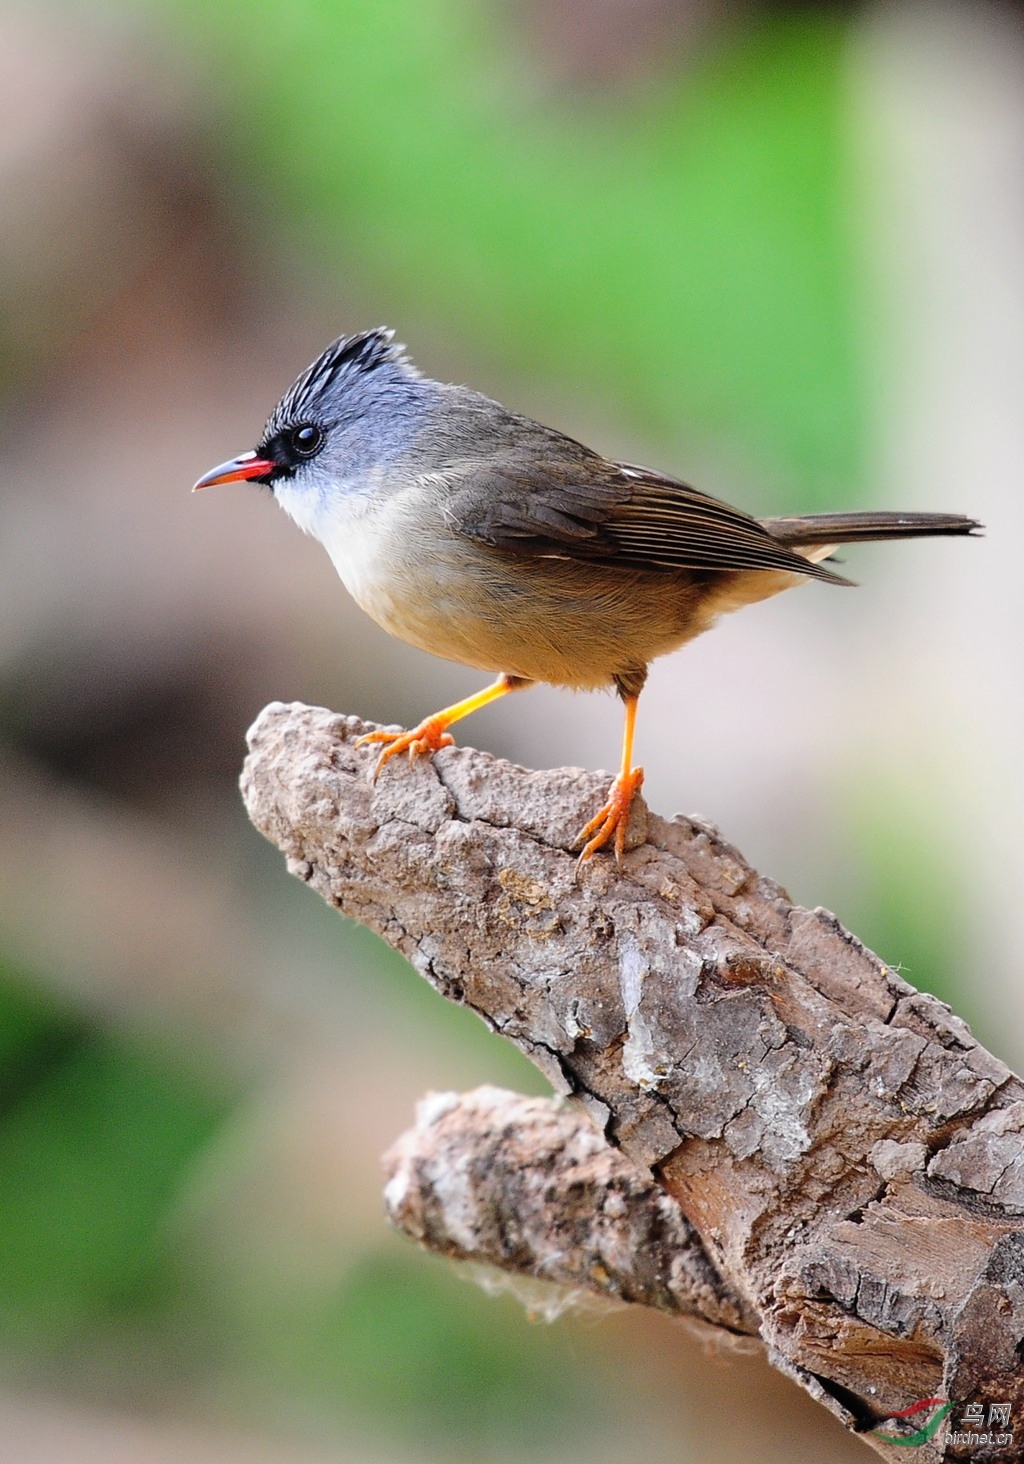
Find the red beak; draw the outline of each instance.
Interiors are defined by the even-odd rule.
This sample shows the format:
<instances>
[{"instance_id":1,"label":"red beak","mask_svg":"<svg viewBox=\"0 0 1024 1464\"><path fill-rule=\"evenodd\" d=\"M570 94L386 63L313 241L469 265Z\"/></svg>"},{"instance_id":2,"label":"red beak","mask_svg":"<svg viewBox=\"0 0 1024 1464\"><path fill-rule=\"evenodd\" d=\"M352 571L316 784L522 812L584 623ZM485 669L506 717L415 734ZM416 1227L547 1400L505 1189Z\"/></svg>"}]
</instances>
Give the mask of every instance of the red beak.
<instances>
[{"instance_id":1,"label":"red beak","mask_svg":"<svg viewBox=\"0 0 1024 1464\"><path fill-rule=\"evenodd\" d=\"M271 461L260 457L253 451L239 456L214 468L199 479L193 486L193 491L234 481L253 479L273 472L277 465Z\"/></svg>"}]
</instances>

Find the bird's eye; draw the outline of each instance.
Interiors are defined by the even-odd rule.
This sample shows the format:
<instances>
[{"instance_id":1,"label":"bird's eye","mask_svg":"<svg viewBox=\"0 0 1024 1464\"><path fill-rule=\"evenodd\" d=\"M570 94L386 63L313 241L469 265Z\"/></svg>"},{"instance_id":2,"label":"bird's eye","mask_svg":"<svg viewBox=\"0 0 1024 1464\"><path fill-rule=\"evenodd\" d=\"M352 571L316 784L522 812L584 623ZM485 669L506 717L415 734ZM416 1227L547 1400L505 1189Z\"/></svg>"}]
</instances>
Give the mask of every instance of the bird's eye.
<instances>
[{"instance_id":1,"label":"bird's eye","mask_svg":"<svg viewBox=\"0 0 1024 1464\"><path fill-rule=\"evenodd\" d=\"M314 424L305 423L292 428L289 434L289 443L294 452L301 457L308 458L316 454L322 446L324 438L322 430Z\"/></svg>"}]
</instances>

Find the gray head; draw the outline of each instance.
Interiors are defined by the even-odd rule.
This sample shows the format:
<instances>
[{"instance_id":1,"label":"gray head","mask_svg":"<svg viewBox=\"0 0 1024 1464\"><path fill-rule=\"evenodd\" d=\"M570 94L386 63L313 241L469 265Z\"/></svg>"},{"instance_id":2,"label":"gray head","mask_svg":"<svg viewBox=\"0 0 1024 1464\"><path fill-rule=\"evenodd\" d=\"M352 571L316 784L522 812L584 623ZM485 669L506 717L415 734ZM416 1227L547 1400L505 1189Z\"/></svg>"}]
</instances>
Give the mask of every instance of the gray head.
<instances>
[{"instance_id":1,"label":"gray head","mask_svg":"<svg viewBox=\"0 0 1024 1464\"><path fill-rule=\"evenodd\" d=\"M339 499L368 492L375 474L408 449L430 411L437 384L422 378L388 329L380 328L337 338L293 383L269 416L256 449L212 470L196 483L196 489L246 478L269 486L292 517L303 527L319 536L318 521Z\"/></svg>"}]
</instances>

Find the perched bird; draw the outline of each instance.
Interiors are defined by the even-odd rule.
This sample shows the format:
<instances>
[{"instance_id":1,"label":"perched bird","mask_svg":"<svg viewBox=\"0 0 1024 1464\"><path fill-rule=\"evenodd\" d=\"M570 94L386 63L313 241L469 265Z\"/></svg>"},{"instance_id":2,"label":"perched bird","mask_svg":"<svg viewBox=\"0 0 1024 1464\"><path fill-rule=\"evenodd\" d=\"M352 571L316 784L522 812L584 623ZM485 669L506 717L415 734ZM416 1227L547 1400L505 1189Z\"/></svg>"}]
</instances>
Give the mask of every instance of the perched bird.
<instances>
[{"instance_id":1,"label":"perched bird","mask_svg":"<svg viewBox=\"0 0 1024 1464\"><path fill-rule=\"evenodd\" d=\"M396 753L429 754L452 742L451 725L507 693L540 682L580 689L614 686L626 706L622 761L606 802L578 835L584 861L609 843L623 856L630 810L644 773L632 764L636 710L650 662L701 634L722 614L812 579L843 586L851 583L822 563L839 543L973 533L981 527L973 518L943 513L858 512L755 519L663 473L615 461L468 388L421 377L386 328L336 339L292 385L272 412L256 449L211 470L194 485L196 489L243 479L266 484L296 524L323 543L350 595L385 630L425 651L499 675L487 688L428 717L408 733L374 732L362 740L384 744L376 772Z\"/></svg>"}]
</instances>

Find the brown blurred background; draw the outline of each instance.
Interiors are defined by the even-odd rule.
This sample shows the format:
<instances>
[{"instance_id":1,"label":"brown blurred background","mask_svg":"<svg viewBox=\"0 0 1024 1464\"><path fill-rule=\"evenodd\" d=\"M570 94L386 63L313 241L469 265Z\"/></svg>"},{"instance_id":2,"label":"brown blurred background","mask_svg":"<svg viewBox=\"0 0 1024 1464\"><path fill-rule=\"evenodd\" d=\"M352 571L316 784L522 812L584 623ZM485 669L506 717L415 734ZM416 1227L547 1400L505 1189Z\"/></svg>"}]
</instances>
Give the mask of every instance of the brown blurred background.
<instances>
[{"instance_id":1,"label":"brown blurred background","mask_svg":"<svg viewBox=\"0 0 1024 1464\"><path fill-rule=\"evenodd\" d=\"M0 759L0 1461L47 1461L386 1461L839 1460L867 1455L752 1353L722 1355L682 1328L626 1312L539 1325L385 1231L377 1161L425 1090L494 1082L543 1092L539 1075L364 934L321 907L247 825L235 790L247 726L267 699L299 699L406 725L476 686L478 677L391 642L349 603L325 555L250 486L188 496L200 471L254 445L266 414L297 372L338 332L389 323L428 374L467 382L608 452L671 470L757 513L877 506L970 511L989 525L983 542L855 548L846 557L857 595L814 586L746 613L656 668L642 705L638 747L653 808L702 813L805 904L827 904L912 981L951 1000L1004 1059L1021 1063L1022 581L1014 560L1024 513L1024 32L1019 9L994 5L758 6L613 0L515 6L500 0L262 0L4 8L0 14ZM615 763L620 719L613 699L540 690L474 718L463 738L532 765Z\"/></svg>"}]
</instances>

